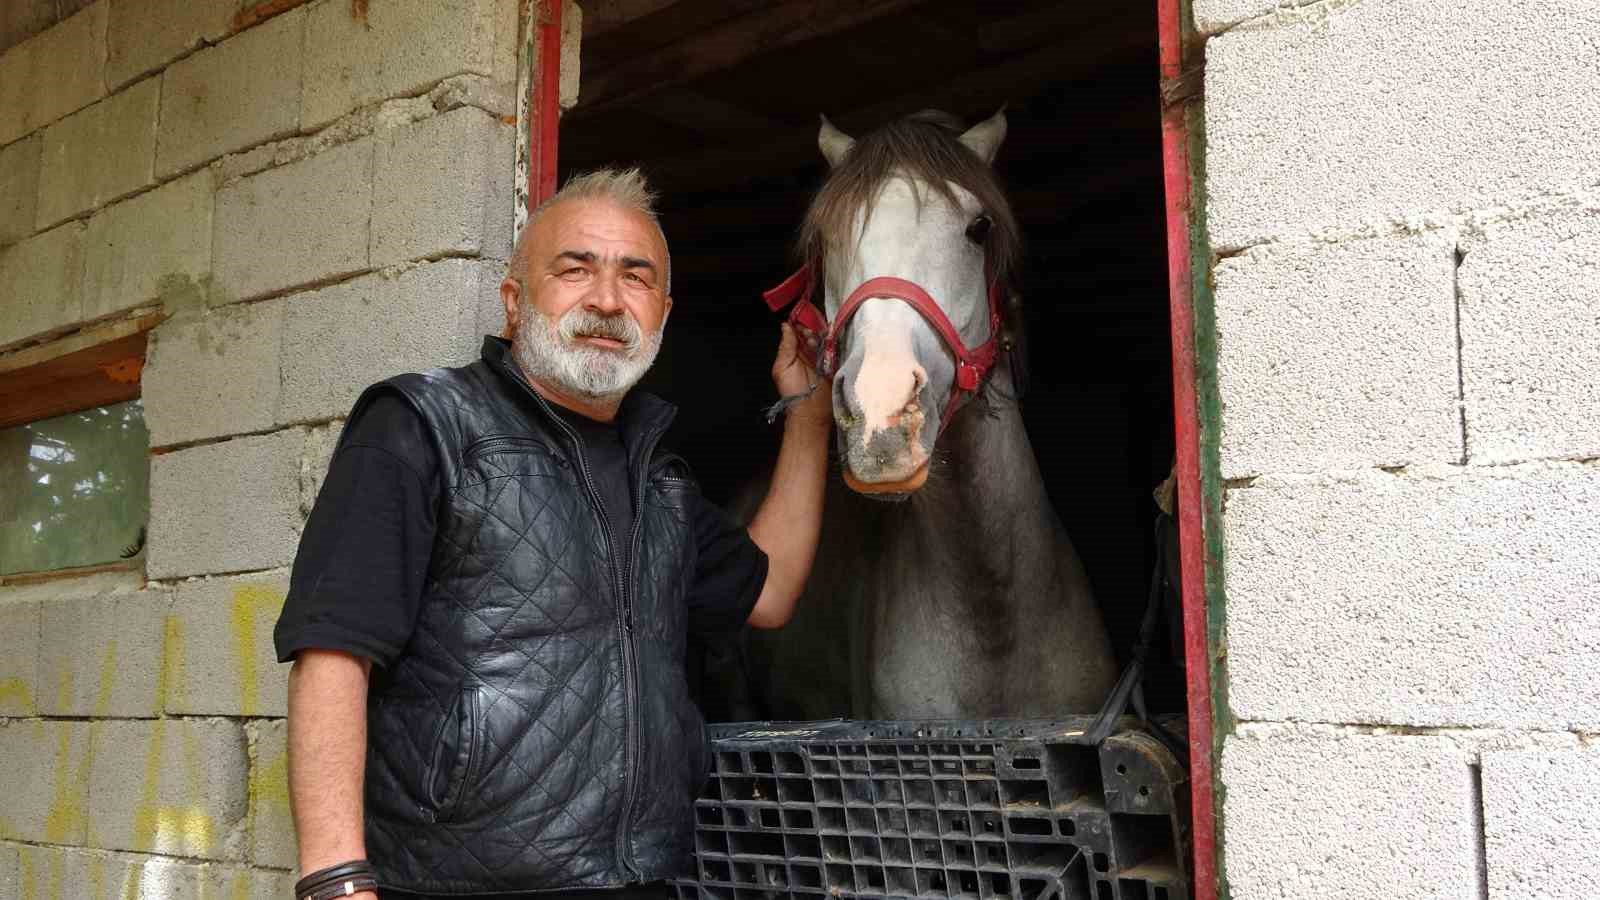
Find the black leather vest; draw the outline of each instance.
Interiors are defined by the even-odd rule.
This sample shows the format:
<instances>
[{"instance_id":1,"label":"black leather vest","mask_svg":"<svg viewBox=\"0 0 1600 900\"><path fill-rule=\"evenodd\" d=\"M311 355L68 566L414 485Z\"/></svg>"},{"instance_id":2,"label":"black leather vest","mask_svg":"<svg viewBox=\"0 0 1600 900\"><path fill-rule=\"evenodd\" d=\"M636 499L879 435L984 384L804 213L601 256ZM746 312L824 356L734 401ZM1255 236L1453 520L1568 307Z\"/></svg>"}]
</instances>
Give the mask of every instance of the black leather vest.
<instances>
[{"instance_id":1,"label":"black leather vest","mask_svg":"<svg viewBox=\"0 0 1600 900\"><path fill-rule=\"evenodd\" d=\"M574 433L518 375L504 340L490 336L478 363L394 378L367 391L397 390L419 411L437 443L442 472L435 542L418 622L404 654L386 671L374 668L369 700L365 805L367 850L387 887L424 893L461 893L609 887L683 874L691 860L693 800L710 766L702 717L689 696L684 674L686 595L696 551L684 501L695 488L681 459L654 452L675 411L663 401L635 391L620 412L636 510L634 534L613 534ZM622 571L612 550L618 541L632 541L632 571Z\"/></svg>"}]
</instances>

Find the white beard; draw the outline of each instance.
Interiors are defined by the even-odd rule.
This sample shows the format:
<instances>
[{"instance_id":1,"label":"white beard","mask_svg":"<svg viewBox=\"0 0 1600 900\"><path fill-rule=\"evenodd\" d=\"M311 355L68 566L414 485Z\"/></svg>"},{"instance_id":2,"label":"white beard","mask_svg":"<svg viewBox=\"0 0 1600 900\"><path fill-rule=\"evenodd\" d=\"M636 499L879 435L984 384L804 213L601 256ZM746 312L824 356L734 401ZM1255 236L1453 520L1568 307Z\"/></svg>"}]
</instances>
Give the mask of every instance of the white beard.
<instances>
[{"instance_id":1,"label":"white beard","mask_svg":"<svg viewBox=\"0 0 1600 900\"><path fill-rule=\"evenodd\" d=\"M660 347L662 330L645 338L636 321L624 312L612 317L599 316L580 306L574 307L556 321L524 302L516 331L513 354L528 379L548 383L561 390L587 399L608 401L619 400L642 378L653 364ZM622 349L612 350L578 344L578 334L600 335L624 342Z\"/></svg>"}]
</instances>

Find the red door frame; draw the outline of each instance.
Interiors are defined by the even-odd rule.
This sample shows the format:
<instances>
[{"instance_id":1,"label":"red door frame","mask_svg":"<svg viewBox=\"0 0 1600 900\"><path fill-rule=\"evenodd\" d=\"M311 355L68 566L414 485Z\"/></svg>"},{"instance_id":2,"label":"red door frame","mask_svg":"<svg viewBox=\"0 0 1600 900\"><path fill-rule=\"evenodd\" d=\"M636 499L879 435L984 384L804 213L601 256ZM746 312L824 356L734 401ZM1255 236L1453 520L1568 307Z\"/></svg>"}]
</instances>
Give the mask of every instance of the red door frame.
<instances>
[{"instance_id":1,"label":"red door frame","mask_svg":"<svg viewBox=\"0 0 1600 900\"><path fill-rule=\"evenodd\" d=\"M1206 581L1208 566L1204 529L1197 380L1192 238L1195 232L1188 121L1189 105L1178 89L1191 74L1184 71L1184 0L1158 0L1159 74L1164 89L1161 116L1174 391L1181 571L1186 664L1195 900L1215 900L1218 891L1213 779L1213 720ZM534 0L538 77L531 79L528 212L556 191L559 141L562 0Z\"/></svg>"}]
</instances>

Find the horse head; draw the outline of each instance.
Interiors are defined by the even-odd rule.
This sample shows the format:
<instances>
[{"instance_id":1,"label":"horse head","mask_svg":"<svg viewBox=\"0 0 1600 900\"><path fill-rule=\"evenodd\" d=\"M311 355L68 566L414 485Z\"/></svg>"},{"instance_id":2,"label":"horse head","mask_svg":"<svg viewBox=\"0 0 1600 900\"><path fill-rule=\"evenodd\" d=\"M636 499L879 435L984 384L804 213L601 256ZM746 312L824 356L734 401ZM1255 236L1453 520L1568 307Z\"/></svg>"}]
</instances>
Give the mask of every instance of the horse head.
<instances>
[{"instance_id":1,"label":"horse head","mask_svg":"<svg viewBox=\"0 0 1600 900\"><path fill-rule=\"evenodd\" d=\"M1019 245L1016 221L990 166L1006 132L1003 111L965 131L947 114L929 111L908 116L856 141L823 119L818 143L832 170L808 211L801 235L802 255L821 278L829 327L823 350L833 375L833 408L847 483L858 492L904 497L925 484L938 436L953 414L978 392L998 352L1003 292Z\"/></svg>"}]
</instances>

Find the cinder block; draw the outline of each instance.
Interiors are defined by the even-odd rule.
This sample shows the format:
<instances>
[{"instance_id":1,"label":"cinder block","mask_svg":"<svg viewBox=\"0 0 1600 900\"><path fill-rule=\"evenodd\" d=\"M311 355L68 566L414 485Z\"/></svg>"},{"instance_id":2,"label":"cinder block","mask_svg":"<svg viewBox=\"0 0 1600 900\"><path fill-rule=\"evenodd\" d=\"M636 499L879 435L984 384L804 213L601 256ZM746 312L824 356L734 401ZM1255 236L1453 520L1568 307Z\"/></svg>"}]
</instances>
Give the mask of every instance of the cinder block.
<instances>
[{"instance_id":1,"label":"cinder block","mask_svg":"<svg viewBox=\"0 0 1600 900\"><path fill-rule=\"evenodd\" d=\"M161 79L153 78L138 83L69 116L43 130L42 163L36 225L43 228L153 184L155 133Z\"/></svg>"},{"instance_id":2,"label":"cinder block","mask_svg":"<svg viewBox=\"0 0 1600 900\"><path fill-rule=\"evenodd\" d=\"M1600 88L1600 67L1594 66L1593 29L1572 24L1593 21L1591 0L1556 0L1530 8L1497 0L1393 0L1380 3L1325 3L1313 8L1318 14L1274 16L1241 25L1206 42L1207 217L1212 248L1224 251L1295 233L1386 226L1440 212L1462 212L1552 192L1592 186L1600 163L1600 119L1589 100Z\"/></svg>"},{"instance_id":3,"label":"cinder block","mask_svg":"<svg viewBox=\"0 0 1600 900\"><path fill-rule=\"evenodd\" d=\"M295 875L290 873L217 866L207 866L200 870L198 900L278 900L294 896Z\"/></svg>"},{"instance_id":4,"label":"cinder block","mask_svg":"<svg viewBox=\"0 0 1600 900\"><path fill-rule=\"evenodd\" d=\"M459 365L475 357L480 338L477 332L478 304L484 278L500 281L499 264L465 260L446 260L412 269L394 277L377 273L290 299L284 325L283 388L278 418L281 423L321 420L346 414L365 386L393 375L444 365Z\"/></svg>"},{"instance_id":5,"label":"cinder block","mask_svg":"<svg viewBox=\"0 0 1600 900\"><path fill-rule=\"evenodd\" d=\"M349 3L325 0L309 9L301 122L306 130L317 128L358 107L384 99L417 94L444 78L461 73L474 73L514 82L517 8L512 0L453 0L447 4L431 0L394 0L369 6L365 16L354 16Z\"/></svg>"},{"instance_id":6,"label":"cinder block","mask_svg":"<svg viewBox=\"0 0 1600 900\"><path fill-rule=\"evenodd\" d=\"M83 306L81 294L84 270L82 244L84 227L78 223L68 223L0 250L0 324L0 345L9 344L78 323L82 317Z\"/></svg>"},{"instance_id":7,"label":"cinder block","mask_svg":"<svg viewBox=\"0 0 1600 900\"><path fill-rule=\"evenodd\" d=\"M298 538L298 467L304 432L294 428L267 435L241 438L158 455L152 459L149 540L147 548L147 570L151 578L172 578L201 574L249 571L281 567L292 562Z\"/></svg>"},{"instance_id":8,"label":"cinder block","mask_svg":"<svg viewBox=\"0 0 1600 900\"><path fill-rule=\"evenodd\" d=\"M6 799L0 810L0 839L46 843L83 845L89 811L87 787L88 762L91 758L88 723L29 719L0 719L0 772L0 795Z\"/></svg>"},{"instance_id":9,"label":"cinder block","mask_svg":"<svg viewBox=\"0 0 1600 900\"><path fill-rule=\"evenodd\" d=\"M514 170L514 128L479 110L466 107L390 131L377 142L372 209L372 265L376 267L451 253L509 258L513 206L511 181Z\"/></svg>"},{"instance_id":10,"label":"cinder block","mask_svg":"<svg viewBox=\"0 0 1600 900\"><path fill-rule=\"evenodd\" d=\"M1600 284L1600 208L1592 205L1494 226L1468 236L1461 245L1466 254L1459 274L1464 387L1467 401L1468 451L1473 462L1504 462L1546 457L1600 458Z\"/></svg>"},{"instance_id":11,"label":"cinder block","mask_svg":"<svg viewBox=\"0 0 1600 900\"><path fill-rule=\"evenodd\" d=\"M1600 873L1600 850L1593 837L1600 832L1600 750L1594 748L1561 752L1533 751L1485 753L1482 766L1485 845L1490 900L1518 900L1535 897L1545 900L1586 900L1594 895L1596 873Z\"/></svg>"},{"instance_id":12,"label":"cinder block","mask_svg":"<svg viewBox=\"0 0 1600 900\"><path fill-rule=\"evenodd\" d=\"M102 210L90 220L85 245L84 318L98 317L158 301L174 312L203 307L209 290L211 253L212 175L203 170Z\"/></svg>"},{"instance_id":13,"label":"cinder block","mask_svg":"<svg viewBox=\"0 0 1600 900\"><path fill-rule=\"evenodd\" d=\"M98 100L106 94L105 73L106 1L101 0L50 28L9 49L0 58L0 145L7 144Z\"/></svg>"},{"instance_id":14,"label":"cinder block","mask_svg":"<svg viewBox=\"0 0 1600 900\"><path fill-rule=\"evenodd\" d=\"M11 244L34 233L34 222L39 186L42 138L36 135L0 148L0 245Z\"/></svg>"},{"instance_id":15,"label":"cinder block","mask_svg":"<svg viewBox=\"0 0 1600 900\"><path fill-rule=\"evenodd\" d=\"M1296 10L1317 0L1194 0L1192 7L1196 30L1203 34L1211 35L1250 19L1276 12L1285 15L1301 14Z\"/></svg>"},{"instance_id":16,"label":"cinder block","mask_svg":"<svg viewBox=\"0 0 1600 900\"><path fill-rule=\"evenodd\" d=\"M251 859L257 865L294 869L298 864L296 834L289 804L288 781L287 728L285 720L266 720L251 724L254 734L250 797L251 801L253 848Z\"/></svg>"},{"instance_id":17,"label":"cinder block","mask_svg":"<svg viewBox=\"0 0 1600 900\"><path fill-rule=\"evenodd\" d=\"M146 73L156 71L172 60L207 43L219 41L230 32L233 17L240 7L240 0L109 0L106 75L108 84L113 90Z\"/></svg>"},{"instance_id":18,"label":"cinder block","mask_svg":"<svg viewBox=\"0 0 1600 900\"><path fill-rule=\"evenodd\" d=\"M213 579L181 582L175 589L172 613L181 644L181 668L173 673L173 688L165 712L178 715L286 716L287 667L277 664L271 634L288 588L287 571L243 578Z\"/></svg>"},{"instance_id":19,"label":"cinder block","mask_svg":"<svg viewBox=\"0 0 1600 900\"><path fill-rule=\"evenodd\" d=\"M238 301L367 269L374 141L365 138L327 151L316 156L245 178L223 188L217 195L214 258L217 294L212 303Z\"/></svg>"},{"instance_id":20,"label":"cinder block","mask_svg":"<svg viewBox=\"0 0 1600 900\"><path fill-rule=\"evenodd\" d=\"M1600 730L1600 668L1592 664L1600 630L1600 524L1592 512L1600 502L1600 467L1567 462L1481 468L1419 467L1401 473L1363 472L1335 478L1271 477L1228 493L1226 505L1230 703L1241 720L1376 723L1427 726L1461 725L1590 732Z\"/></svg>"},{"instance_id":21,"label":"cinder block","mask_svg":"<svg viewBox=\"0 0 1600 900\"><path fill-rule=\"evenodd\" d=\"M196 858L238 860L247 852L247 807L248 760L243 726L236 721L217 719L161 719L149 721L101 721L89 781L89 796L94 814L89 829L90 845L104 849L128 850Z\"/></svg>"},{"instance_id":22,"label":"cinder block","mask_svg":"<svg viewBox=\"0 0 1600 900\"><path fill-rule=\"evenodd\" d=\"M298 122L301 57L305 19L304 11L297 8L173 64L165 71L156 165L158 176L165 177L228 153L295 132Z\"/></svg>"},{"instance_id":23,"label":"cinder block","mask_svg":"<svg viewBox=\"0 0 1600 900\"><path fill-rule=\"evenodd\" d=\"M13 898L23 898L20 876L20 845L4 843L0 843L0 897Z\"/></svg>"},{"instance_id":24,"label":"cinder block","mask_svg":"<svg viewBox=\"0 0 1600 900\"><path fill-rule=\"evenodd\" d=\"M164 591L144 591L58 598L42 605L42 617L39 706L47 716L148 717L161 714L163 673L169 651L166 620L171 599Z\"/></svg>"},{"instance_id":25,"label":"cinder block","mask_svg":"<svg viewBox=\"0 0 1600 900\"><path fill-rule=\"evenodd\" d=\"M41 630L41 606L37 600L18 600L0 593L0 647L6 648L0 655L0 716L37 716L40 685L38 664Z\"/></svg>"},{"instance_id":26,"label":"cinder block","mask_svg":"<svg viewBox=\"0 0 1600 900\"><path fill-rule=\"evenodd\" d=\"M1453 244L1448 236L1430 235L1260 249L1220 262L1215 270L1219 387L1224 404L1221 458L1224 477L1459 460L1462 454L1458 413Z\"/></svg>"},{"instance_id":27,"label":"cinder block","mask_svg":"<svg viewBox=\"0 0 1600 900\"><path fill-rule=\"evenodd\" d=\"M22 898L72 898L76 900L147 900L203 900L196 887L207 868L169 858L73 848L28 846L21 849L19 863ZM223 895L211 894L213 900L223 900Z\"/></svg>"},{"instance_id":28,"label":"cinder block","mask_svg":"<svg viewBox=\"0 0 1600 900\"><path fill-rule=\"evenodd\" d=\"M1223 812L1227 838L1226 873L1232 896L1240 900L1293 897L1337 897L1343 900L1454 900L1471 895L1477 887L1472 781L1467 758L1449 740L1437 737L1349 735L1330 730L1250 725L1226 739L1220 776L1227 793Z\"/></svg>"},{"instance_id":29,"label":"cinder block","mask_svg":"<svg viewBox=\"0 0 1600 900\"><path fill-rule=\"evenodd\" d=\"M224 307L206 314L181 317L166 322L152 333L147 365L142 374L142 398L152 446L160 447L226 435L268 430L272 425L279 395L279 361L284 303L273 301Z\"/></svg>"}]
</instances>

